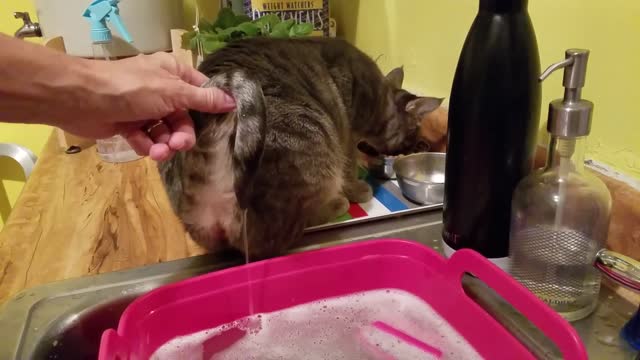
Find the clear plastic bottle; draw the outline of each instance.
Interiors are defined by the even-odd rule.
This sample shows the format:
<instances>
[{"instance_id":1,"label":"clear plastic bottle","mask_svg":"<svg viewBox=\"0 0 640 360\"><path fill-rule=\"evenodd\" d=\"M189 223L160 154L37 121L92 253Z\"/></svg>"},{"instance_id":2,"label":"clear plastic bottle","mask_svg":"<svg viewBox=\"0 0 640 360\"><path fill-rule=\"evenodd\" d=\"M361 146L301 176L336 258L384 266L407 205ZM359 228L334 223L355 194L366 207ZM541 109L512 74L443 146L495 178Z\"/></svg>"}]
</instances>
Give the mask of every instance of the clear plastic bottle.
<instances>
[{"instance_id":1,"label":"clear plastic bottle","mask_svg":"<svg viewBox=\"0 0 640 360\"><path fill-rule=\"evenodd\" d=\"M114 59L113 43L111 30L107 26L108 21L113 23L126 41L133 42L119 15L118 0L93 0L82 15L90 21L93 54L93 58L98 60L109 61ZM96 141L96 146L98 154L104 161L118 163L136 160L141 158L129 145L125 139L119 135L104 139L100 139Z\"/></svg>"},{"instance_id":2,"label":"clear plastic bottle","mask_svg":"<svg viewBox=\"0 0 640 360\"><path fill-rule=\"evenodd\" d=\"M550 103L548 129L551 135L546 166L523 179L516 188L513 195L510 241L511 274L524 285L569 321L581 319L590 314L596 307L600 286L600 273L593 265L598 251L604 247L608 231L611 202L611 196L606 186L601 180L585 171L584 162L585 142L590 130L593 103L579 98L584 81L588 50L569 50L564 65L549 68L541 78L545 77L557 68L565 67L565 98Z\"/></svg>"},{"instance_id":3,"label":"clear plastic bottle","mask_svg":"<svg viewBox=\"0 0 640 360\"><path fill-rule=\"evenodd\" d=\"M117 163L128 162L142 158L142 156L138 155L130 146L124 137L116 135L111 137L103 139L98 139L96 142L96 148L99 156L106 162ZM92 45L94 59L109 61L114 59L112 50L113 46L112 42L101 43L95 42Z\"/></svg>"}]
</instances>

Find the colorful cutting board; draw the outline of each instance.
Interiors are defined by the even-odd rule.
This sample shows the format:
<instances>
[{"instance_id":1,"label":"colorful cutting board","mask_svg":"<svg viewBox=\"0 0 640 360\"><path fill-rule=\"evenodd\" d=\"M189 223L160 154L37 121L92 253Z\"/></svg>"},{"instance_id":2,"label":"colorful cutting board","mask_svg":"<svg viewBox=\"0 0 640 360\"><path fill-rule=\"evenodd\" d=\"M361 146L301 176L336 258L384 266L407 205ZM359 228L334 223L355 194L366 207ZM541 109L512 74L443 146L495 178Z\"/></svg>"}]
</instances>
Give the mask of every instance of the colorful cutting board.
<instances>
[{"instance_id":1,"label":"colorful cutting board","mask_svg":"<svg viewBox=\"0 0 640 360\"><path fill-rule=\"evenodd\" d=\"M360 169L360 178L362 178L370 184L373 190L373 198L367 202L363 203L352 203L347 213L334 221L333 224L344 222L355 219L370 220L385 217L394 213L404 212L410 210L417 210L423 208L426 210L441 206L441 204L431 205L427 206L414 203L404 197L400 188L396 180L387 181L375 178L369 174L365 169Z\"/></svg>"}]
</instances>

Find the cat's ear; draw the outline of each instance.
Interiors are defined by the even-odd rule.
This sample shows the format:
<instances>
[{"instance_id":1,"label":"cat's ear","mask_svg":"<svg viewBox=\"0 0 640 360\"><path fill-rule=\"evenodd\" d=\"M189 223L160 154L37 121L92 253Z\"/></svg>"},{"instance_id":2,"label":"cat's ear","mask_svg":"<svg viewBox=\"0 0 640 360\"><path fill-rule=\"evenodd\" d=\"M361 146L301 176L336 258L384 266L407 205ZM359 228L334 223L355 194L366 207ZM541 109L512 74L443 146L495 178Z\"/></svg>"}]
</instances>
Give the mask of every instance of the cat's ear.
<instances>
[{"instance_id":1,"label":"cat's ear","mask_svg":"<svg viewBox=\"0 0 640 360\"><path fill-rule=\"evenodd\" d=\"M401 89L404 77L404 71L402 66L397 68L396 68L391 71L387 74L386 78L389 84L397 89Z\"/></svg>"},{"instance_id":2,"label":"cat's ear","mask_svg":"<svg viewBox=\"0 0 640 360\"><path fill-rule=\"evenodd\" d=\"M427 114L437 109L443 102L444 98L424 97L419 97L415 99L408 102L405 107L406 111L411 114L418 118L422 118Z\"/></svg>"}]
</instances>

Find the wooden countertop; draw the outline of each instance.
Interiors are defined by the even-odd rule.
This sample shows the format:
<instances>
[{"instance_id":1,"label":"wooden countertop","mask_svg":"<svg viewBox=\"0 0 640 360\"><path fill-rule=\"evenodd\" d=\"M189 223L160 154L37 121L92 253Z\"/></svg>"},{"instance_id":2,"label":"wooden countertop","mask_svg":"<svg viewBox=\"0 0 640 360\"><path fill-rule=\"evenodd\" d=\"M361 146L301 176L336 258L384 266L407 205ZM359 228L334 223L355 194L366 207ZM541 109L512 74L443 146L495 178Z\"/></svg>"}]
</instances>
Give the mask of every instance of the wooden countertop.
<instances>
[{"instance_id":1,"label":"wooden countertop","mask_svg":"<svg viewBox=\"0 0 640 360\"><path fill-rule=\"evenodd\" d=\"M68 155L60 148L55 131L50 137L6 224L0 234L0 306L21 290L54 281L115 271L203 254L205 250L192 241L171 209L154 162L147 158L123 164L110 164L100 160L93 145L76 154ZM612 221L607 246L614 250L640 260L640 193L616 180L602 176L613 195ZM640 296L618 287L618 293L635 303L640 303Z\"/></svg>"},{"instance_id":2,"label":"wooden countertop","mask_svg":"<svg viewBox=\"0 0 640 360\"><path fill-rule=\"evenodd\" d=\"M171 209L154 162L147 158L123 164L111 164L100 161L93 145L76 154L67 155L59 146L54 132L50 137L6 224L0 234L0 305L23 289L59 280L120 270L202 254L204 250L192 241Z\"/></svg>"}]
</instances>

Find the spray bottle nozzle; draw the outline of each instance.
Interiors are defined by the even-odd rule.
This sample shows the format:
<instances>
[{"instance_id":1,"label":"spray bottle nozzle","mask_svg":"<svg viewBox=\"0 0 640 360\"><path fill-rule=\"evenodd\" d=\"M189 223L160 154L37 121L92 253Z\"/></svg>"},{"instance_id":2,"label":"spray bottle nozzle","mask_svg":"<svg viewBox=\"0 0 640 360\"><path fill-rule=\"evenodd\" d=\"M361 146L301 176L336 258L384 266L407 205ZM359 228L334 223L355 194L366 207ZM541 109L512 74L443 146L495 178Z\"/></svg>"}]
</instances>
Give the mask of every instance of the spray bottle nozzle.
<instances>
[{"instance_id":1,"label":"spray bottle nozzle","mask_svg":"<svg viewBox=\"0 0 640 360\"><path fill-rule=\"evenodd\" d=\"M107 25L107 22L112 22L125 41L130 43L134 41L126 28L119 14L119 10L118 6L119 0L94 0L82 15L88 19L91 24L91 37L93 42L100 43L110 42L112 38L111 32Z\"/></svg>"}]
</instances>

